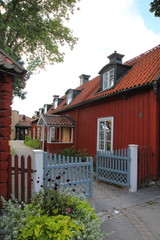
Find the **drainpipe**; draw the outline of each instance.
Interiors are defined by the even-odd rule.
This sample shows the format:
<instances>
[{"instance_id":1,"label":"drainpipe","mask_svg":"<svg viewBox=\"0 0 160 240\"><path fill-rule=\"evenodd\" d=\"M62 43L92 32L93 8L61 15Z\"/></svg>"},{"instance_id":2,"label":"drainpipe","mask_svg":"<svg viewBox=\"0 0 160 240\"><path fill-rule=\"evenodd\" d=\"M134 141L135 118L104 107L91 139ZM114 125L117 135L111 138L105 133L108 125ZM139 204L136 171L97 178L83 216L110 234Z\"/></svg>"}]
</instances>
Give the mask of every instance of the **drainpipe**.
<instances>
[{"instance_id":1,"label":"drainpipe","mask_svg":"<svg viewBox=\"0 0 160 240\"><path fill-rule=\"evenodd\" d=\"M160 93L158 91L158 80L160 80L160 73L156 78L154 82L152 82L153 90L156 96L158 101L160 101Z\"/></svg>"}]
</instances>

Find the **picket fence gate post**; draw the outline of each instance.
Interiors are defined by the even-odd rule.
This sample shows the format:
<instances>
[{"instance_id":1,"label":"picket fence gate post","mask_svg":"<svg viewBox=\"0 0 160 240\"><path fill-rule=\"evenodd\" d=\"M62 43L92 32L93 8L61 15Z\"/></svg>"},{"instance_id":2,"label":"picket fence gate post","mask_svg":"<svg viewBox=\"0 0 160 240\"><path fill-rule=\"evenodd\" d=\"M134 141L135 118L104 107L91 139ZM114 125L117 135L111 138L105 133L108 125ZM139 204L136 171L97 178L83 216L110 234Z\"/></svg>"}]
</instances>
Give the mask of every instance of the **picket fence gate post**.
<instances>
[{"instance_id":1,"label":"picket fence gate post","mask_svg":"<svg viewBox=\"0 0 160 240\"><path fill-rule=\"evenodd\" d=\"M130 166L130 187L129 191L132 192L137 192L137 180L138 164L138 145L133 144L129 144L131 145L128 145L130 150L130 159L131 157Z\"/></svg>"},{"instance_id":2,"label":"picket fence gate post","mask_svg":"<svg viewBox=\"0 0 160 240\"><path fill-rule=\"evenodd\" d=\"M34 192L38 192L42 189L43 183L43 155L44 151L42 150L33 150L34 154L33 163L33 171L34 169L33 178L33 190Z\"/></svg>"}]
</instances>

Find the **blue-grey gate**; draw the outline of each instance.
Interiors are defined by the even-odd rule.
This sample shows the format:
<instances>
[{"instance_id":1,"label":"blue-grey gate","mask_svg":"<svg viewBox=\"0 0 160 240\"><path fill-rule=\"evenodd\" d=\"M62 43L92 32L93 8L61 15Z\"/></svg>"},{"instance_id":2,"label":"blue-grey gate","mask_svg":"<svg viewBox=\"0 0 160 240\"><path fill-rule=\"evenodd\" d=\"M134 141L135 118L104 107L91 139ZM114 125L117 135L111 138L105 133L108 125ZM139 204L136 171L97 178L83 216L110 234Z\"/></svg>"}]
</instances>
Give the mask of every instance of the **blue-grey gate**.
<instances>
[{"instance_id":1,"label":"blue-grey gate","mask_svg":"<svg viewBox=\"0 0 160 240\"><path fill-rule=\"evenodd\" d=\"M61 188L70 187L72 191L79 193L83 193L86 197L92 197L93 187L93 160L91 157L87 157L85 161L81 161L83 160L79 157L68 157L54 154L54 155L46 153L45 151L44 156L44 187L49 187L54 189Z\"/></svg>"},{"instance_id":2,"label":"blue-grey gate","mask_svg":"<svg viewBox=\"0 0 160 240\"><path fill-rule=\"evenodd\" d=\"M130 185L130 159L131 161L130 154L130 149L128 148L126 149L124 149L112 151L98 151L97 153L96 172L97 180L100 180L112 183L123 186L125 186L129 187Z\"/></svg>"}]
</instances>

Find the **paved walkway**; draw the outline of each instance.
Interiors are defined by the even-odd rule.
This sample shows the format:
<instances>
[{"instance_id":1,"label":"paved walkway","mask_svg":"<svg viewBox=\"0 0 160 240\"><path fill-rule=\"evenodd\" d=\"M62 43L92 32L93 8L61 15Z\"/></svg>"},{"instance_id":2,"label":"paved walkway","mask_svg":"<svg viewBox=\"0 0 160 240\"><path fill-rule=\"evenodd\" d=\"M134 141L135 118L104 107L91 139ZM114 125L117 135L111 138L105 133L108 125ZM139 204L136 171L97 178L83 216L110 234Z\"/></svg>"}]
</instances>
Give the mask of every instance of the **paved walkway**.
<instances>
[{"instance_id":1,"label":"paved walkway","mask_svg":"<svg viewBox=\"0 0 160 240\"><path fill-rule=\"evenodd\" d=\"M93 198L89 200L95 208L101 220L103 221L102 226L103 231L112 233L109 237L105 237L104 240L160 240L160 186L158 183L149 187L144 188L137 191L139 192L133 193L129 192L128 189L123 188L113 185L98 181L94 181L93 194Z\"/></svg>"},{"instance_id":2,"label":"paved walkway","mask_svg":"<svg viewBox=\"0 0 160 240\"><path fill-rule=\"evenodd\" d=\"M15 153L16 154L21 156L22 155L26 156L30 155L32 159L34 155L33 154L32 148L28 147L25 145L24 146L24 142L20 140L11 140L10 143L11 150L12 148Z\"/></svg>"}]
</instances>

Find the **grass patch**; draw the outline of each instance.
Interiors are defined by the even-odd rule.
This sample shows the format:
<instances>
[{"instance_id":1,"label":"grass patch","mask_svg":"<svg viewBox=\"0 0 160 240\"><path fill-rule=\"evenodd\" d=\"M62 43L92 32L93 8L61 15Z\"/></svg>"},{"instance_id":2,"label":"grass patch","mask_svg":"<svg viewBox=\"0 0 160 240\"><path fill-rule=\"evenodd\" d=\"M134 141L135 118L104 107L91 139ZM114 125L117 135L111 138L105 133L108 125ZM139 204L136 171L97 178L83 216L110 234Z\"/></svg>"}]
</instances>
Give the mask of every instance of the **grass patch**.
<instances>
[{"instance_id":1,"label":"grass patch","mask_svg":"<svg viewBox=\"0 0 160 240\"><path fill-rule=\"evenodd\" d=\"M27 136L26 137L24 141L24 143L25 145L30 147L34 149L40 149L40 139L36 139L36 140L31 139L31 137Z\"/></svg>"}]
</instances>

